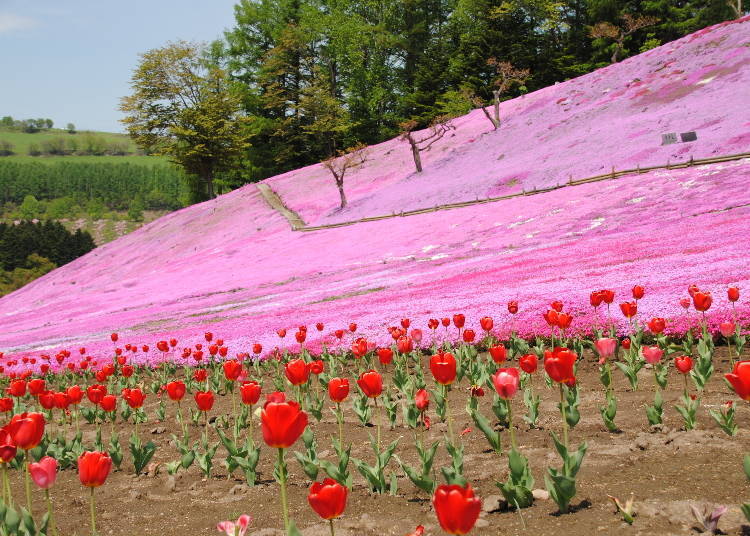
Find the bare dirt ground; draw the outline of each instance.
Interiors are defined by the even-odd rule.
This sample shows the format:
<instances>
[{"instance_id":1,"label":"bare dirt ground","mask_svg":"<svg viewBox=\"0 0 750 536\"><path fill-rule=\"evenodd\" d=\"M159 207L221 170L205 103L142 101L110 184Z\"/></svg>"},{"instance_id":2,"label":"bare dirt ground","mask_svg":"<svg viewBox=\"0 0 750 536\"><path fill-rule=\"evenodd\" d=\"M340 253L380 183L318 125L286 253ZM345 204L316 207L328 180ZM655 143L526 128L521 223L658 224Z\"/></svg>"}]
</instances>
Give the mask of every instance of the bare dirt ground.
<instances>
[{"instance_id":1,"label":"bare dirt ground","mask_svg":"<svg viewBox=\"0 0 750 536\"><path fill-rule=\"evenodd\" d=\"M540 500L519 512L505 508L495 483L507 478L507 458L495 454L464 410L468 393L465 384L451 392L450 404L455 430L474 429L462 438L465 449L464 468L465 476L484 500L483 511L472 535L556 534L561 535L599 534L670 535L697 533L697 524L690 512L690 504L729 505L718 526L726 534L750 534L738 505L750 499L750 488L742 469L742 459L750 443L750 409L725 386L722 373L729 371L725 348L718 348L715 358L716 371L702 400L698 429L687 432L682 430L682 419L674 408L683 386L681 376L672 368L664 398L664 428L649 430L644 407L653 401L652 371L642 369L638 392L631 392L624 376L615 372L619 433L605 431L598 409L604 400L596 364L589 358L578 367L581 420L571 433L571 446L587 440L589 449L578 477L578 493L571 513L560 515L553 500ZM206 481L196 464L175 476L168 475L162 464L180 457L170 442L170 433L180 434L170 403L166 423L152 421L157 398L150 394L146 407L150 422L140 425L143 440L152 440L159 446L148 475L134 476L130 455L126 451L121 471L113 472L104 486L96 490L100 535L156 534L166 536L213 534L216 522L248 513L254 518L249 534L282 535L278 485L273 480L275 453L263 445L258 485L249 488L240 474L229 478L222 462L227 453L219 446L211 479ZM344 516L335 522L337 535L405 535L422 523L428 534L442 534L427 495L413 486L392 461L389 468L401 474L397 496L370 493L352 463L349 469L356 475ZM544 489L545 467L561 465L548 433L561 431L556 389L537 388L542 395L538 428L530 429L519 417L525 411L520 394L513 400L518 442L522 453L529 459L537 488ZM62 471L52 493L60 535L89 534L87 490L80 485L75 470ZM304 536L328 535L328 526L309 507L306 498L310 482L292 455L288 452L290 513ZM353 443L352 456L372 462L373 456L367 437L376 429L362 427L348 404L345 413L345 440ZM708 409L718 409L726 400L735 400L740 431L733 439L720 430L708 414ZM401 424L400 416L396 430L383 429L383 445L400 437L397 453L402 460L417 464L413 433ZM320 424L311 419L319 447L318 457L336 461L329 439L336 436L336 422L328 411ZM627 499L634 494L637 516L632 526L625 525L606 495ZM446 427L432 413L434 425L425 438L434 441L443 437ZM16 499L23 502L23 484L19 474L13 474L12 485ZM210 414L231 413L231 401L220 398ZM450 458L442 445L435 459L435 469L450 464ZM133 425L118 426L124 452ZM481 400L480 409L491 418L491 392ZM84 424L84 445L92 444L94 426ZM35 489L35 512L44 512L43 494ZM191 426L191 438L197 438L203 428ZM265 379L264 392L272 390L270 379ZM304 451L301 439L291 450ZM508 434L503 434L504 447L509 444ZM256 440L261 440L256 420Z\"/></svg>"}]
</instances>

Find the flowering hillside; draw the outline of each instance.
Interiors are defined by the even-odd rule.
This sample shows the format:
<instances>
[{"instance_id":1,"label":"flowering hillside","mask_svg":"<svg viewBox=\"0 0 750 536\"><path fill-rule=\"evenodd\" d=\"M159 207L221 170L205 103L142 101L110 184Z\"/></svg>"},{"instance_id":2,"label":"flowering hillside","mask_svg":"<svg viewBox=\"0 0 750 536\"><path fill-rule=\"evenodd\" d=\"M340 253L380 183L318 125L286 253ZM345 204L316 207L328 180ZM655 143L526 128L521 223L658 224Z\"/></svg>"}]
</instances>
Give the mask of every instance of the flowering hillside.
<instances>
[{"instance_id":1,"label":"flowering hillside","mask_svg":"<svg viewBox=\"0 0 750 536\"><path fill-rule=\"evenodd\" d=\"M718 322L728 311L723 294L728 283L750 288L744 243L750 215L750 159L676 170L662 170L494 203L314 232L292 232L286 220L268 206L253 185L164 217L53 272L0 301L0 348L7 354L85 344L91 353L114 331L149 342L167 333L186 343L208 326L240 351L259 341L267 351L280 343L274 329L318 322L326 327L305 344L335 343L332 331L356 320L359 332L376 341L389 337L384 328L407 315L416 327L426 328L427 319L464 312L473 324L484 313L506 320L505 302L518 299L521 308L514 325L524 335L548 332L541 313L550 300L561 299L574 314L574 330L589 330L597 321L588 302L590 290L612 287L624 301L634 283L646 286L646 297L639 302L640 315L672 318L668 329L680 330L687 318L677 302L692 282L716 293L712 322ZM353 206L340 216L330 212L337 198L331 182L316 166L268 180L289 206L300 211L307 221L329 221L545 186L568 176L581 177L609 169L748 151L750 112L742 98L750 78L750 19L708 29L625 62L504 104L505 124L499 132L487 133L489 123L477 112L458 120L456 135L445 139L425 157L425 173L417 178L409 173L408 150L396 140L371 148L371 160L348 181ZM659 147L661 132L697 130L698 142Z\"/></svg>"},{"instance_id":2,"label":"flowering hillside","mask_svg":"<svg viewBox=\"0 0 750 536\"><path fill-rule=\"evenodd\" d=\"M367 161L361 168L347 173L345 188L351 205L345 210L338 211L338 196L331 174L320 165L299 169L266 181L309 224L330 223L479 198L494 197L546 187L619 169L631 169L749 151L750 143L750 113L746 88L750 86L750 16L709 28L595 72L501 104L502 127L495 131L480 109L454 121L457 129L435 144L430 151L422 154L424 173L416 174L408 143L397 138L370 148ZM663 134L696 131L698 141L661 146Z\"/></svg>"}]
</instances>

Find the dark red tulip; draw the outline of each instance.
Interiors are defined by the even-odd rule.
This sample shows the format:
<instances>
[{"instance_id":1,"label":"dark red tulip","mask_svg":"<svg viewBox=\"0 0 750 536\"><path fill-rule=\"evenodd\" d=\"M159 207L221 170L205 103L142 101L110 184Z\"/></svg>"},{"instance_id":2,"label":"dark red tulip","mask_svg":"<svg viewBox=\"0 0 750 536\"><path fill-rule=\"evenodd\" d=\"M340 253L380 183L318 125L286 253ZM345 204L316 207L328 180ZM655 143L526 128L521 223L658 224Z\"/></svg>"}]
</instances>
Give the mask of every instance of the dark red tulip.
<instances>
[{"instance_id":1,"label":"dark red tulip","mask_svg":"<svg viewBox=\"0 0 750 536\"><path fill-rule=\"evenodd\" d=\"M509 301L507 305L508 310L510 314L517 314L519 309L518 302L516 301Z\"/></svg>"},{"instance_id":2,"label":"dark red tulip","mask_svg":"<svg viewBox=\"0 0 750 536\"><path fill-rule=\"evenodd\" d=\"M343 338L344 334L344 330L342 329L337 329L336 331L335 329L334 335L340 340Z\"/></svg>"},{"instance_id":3,"label":"dark red tulip","mask_svg":"<svg viewBox=\"0 0 750 536\"><path fill-rule=\"evenodd\" d=\"M292 385L301 385L306 383L309 378L309 370L304 360L300 359L295 359L288 362L285 366L285 375Z\"/></svg>"},{"instance_id":4,"label":"dark red tulip","mask_svg":"<svg viewBox=\"0 0 750 536\"><path fill-rule=\"evenodd\" d=\"M631 340L628 338L624 338L621 342L621 347L625 350L629 350L631 346Z\"/></svg>"},{"instance_id":5,"label":"dark red tulip","mask_svg":"<svg viewBox=\"0 0 750 536\"><path fill-rule=\"evenodd\" d=\"M240 387L240 391L242 403L248 405L252 405L256 404L259 400L261 393L261 386L257 382L253 381L249 381L243 383Z\"/></svg>"},{"instance_id":6,"label":"dark red tulip","mask_svg":"<svg viewBox=\"0 0 750 536\"><path fill-rule=\"evenodd\" d=\"M443 318L441 321L442 325L447 328L450 324L451 322L450 318Z\"/></svg>"},{"instance_id":7,"label":"dark red tulip","mask_svg":"<svg viewBox=\"0 0 750 536\"><path fill-rule=\"evenodd\" d=\"M470 329L467 329L463 332L462 337L464 341L464 342L469 343L473 342L475 338L475 334L474 330Z\"/></svg>"},{"instance_id":8,"label":"dark red tulip","mask_svg":"<svg viewBox=\"0 0 750 536\"><path fill-rule=\"evenodd\" d=\"M600 290L601 298L602 296L602 301L606 304L611 304L614 300L615 295L614 291L607 289L602 289L604 290Z\"/></svg>"},{"instance_id":9,"label":"dark red tulip","mask_svg":"<svg viewBox=\"0 0 750 536\"><path fill-rule=\"evenodd\" d=\"M355 323L350 323L349 326L349 331L353 333L357 331L357 324Z\"/></svg>"},{"instance_id":10,"label":"dark red tulip","mask_svg":"<svg viewBox=\"0 0 750 536\"><path fill-rule=\"evenodd\" d=\"M131 377L134 373L134 367L130 365L125 365L121 367L121 375L126 378L127 378Z\"/></svg>"},{"instance_id":11,"label":"dark red tulip","mask_svg":"<svg viewBox=\"0 0 750 536\"><path fill-rule=\"evenodd\" d=\"M14 459L17 453L17 447L11 436L8 426L0 428L0 463L9 463Z\"/></svg>"},{"instance_id":12,"label":"dark red tulip","mask_svg":"<svg viewBox=\"0 0 750 536\"><path fill-rule=\"evenodd\" d=\"M213 406L214 402L214 393L211 391L198 391L194 394L194 398L197 406L200 411L206 412L211 410Z\"/></svg>"},{"instance_id":13,"label":"dark red tulip","mask_svg":"<svg viewBox=\"0 0 750 536\"><path fill-rule=\"evenodd\" d=\"M558 383L564 383L570 386L575 384L575 375L574 368L577 358L577 354L569 349L560 347L556 347L553 351L545 351L544 364L545 371L552 380Z\"/></svg>"},{"instance_id":14,"label":"dark red tulip","mask_svg":"<svg viewBox=\"0 0 750 536\"><path fill-rule=\"evenodd\" d=\"M430 369L436 382L442 385L449 385L455 381L457 364L454 355L449 353L439 353L432 356L430 360Z\"/></svg>"},{"instance_id":15,"label":"dark red tulip","mask_svg":"<svg viewBox=\"0 0 750 536\"><path fill-rule=\"evenodd\" d=\"M550 304L550 308L554 310L559 313L562 311L563 307L563 303L559 300L555 300Z\"/></svg>"},{"instance_id":16,"label":"dark red tulip","mask_svg":"<svg viewBox=\"0 0 750 536\"><path fill-rule=\"evenodd\" d=\"M401 322L401 326L407 331L410 326L410 319L406 318L402 318L400 324Z\"/></svg>"},{"instance_id":17,"label":"dark red tulip","mask_svg":"<svg viewBox=\"0 0 750 536\"><path fill-rule=\"evenodd\" d=\"M264 440L268 446L275 448L288 448L293 445L302 434L308 422L307 414L302 410L297 402L284 400L283 393L279 396L275 392L269 396L261 414L261 423Z\"/></svg>"},{"instance_id":18,"label":"dark red tulip","mask_svg":"<svg viewBox=\"0 0 750 536\"><path fill-rule=\"evenodd\" d=\"M469 533L475 525L481 511L481 500L474 495L474 491L468 483L465 487L455 485L441 485L437 487L433 497L433 504L439 522L443 530L449 534L462 535Z\"/></svg>"},{"instance_id":19,"label":"dark red tulip","mask_svg":"<svg viewBox=\"0 0 750 536\"><path fill-rule=\"evenodd\" d=\"M635 300L639 300L643 298L645 294L645 289L643 286L639 285L635 285L632 289L632 295Z\"/></svg>"},{"instance_id":20,"label":"dark red tulip","mask_svg":"<svg viewBox=\"0 0 750 536\"><path fill-rule=\"evenodd\" d=\"M350 390L349 380L346 378L332 378L328 384L328 392L331 400L336 403L341 403L347 398Z\"/></svg>"},{"instance_id":21,"label":"dark red tulip","mask_svg":"<svg viewBox=\"0 0 750 536\"><path fill-rule=\"evenodd\" d=\"M208 374L206 369L201 369L199 368L194 370L193 375L194 380L198 382L205 382L207 379Z\"/></svg>"},{"instance_id":22,"label":"dark red tulip","mask_svg":"<svg viewBox=\"0 0 750 536\"><path fill-rule=\"evenodd\" d=\"M345 509L346 505L348 489L331 478L326 478L322 483L314 482L310 488L308 496L308 501L311 507L322 519L329 520L339 517Z\"/></svg>"},{"instance_id":23,"label":"dark red tulip","mask_svg":"<svg viewBox=\"0 0 750 536\"><path fill-rule=\"evenodd\" d=\"M521 369L528 374L532 374L537 371L538 364L538 360L536 354L525 354L519 358L519 365Z\"/></svg>"},{"instance_id":24,"label":"dark red tulip","mask_svg":"<svg viewBox=\"0 0 750 536\"><path fill-rule=\"evenodd\" d=\"M358 385L365 395L370 398L376 398L382 393L383 387L383 383L381 375L378 372L371 370L361 374L357 382Z\"/></svg>"},{"instance_id":25,"label":"dark red tulip","mask_svg":"<svg viewBox=\"0 0 750 536\"><path fill-rule=\"evenodd\" d=\"M432 330L434 330L438 328L440 323L438 319L436 319L432 318L428 320L428 328Z\"/></svg>"},{"instance_id":26,"label":"dark red tulip","mask_svg":"<svg viewBox=\"0 0 750 536\"><path fill-rule=\"evenodd\" d=\"M117 342L119 337L117 333L111 333L110 338L112 342Z\"/></svg>"},{"instance_id":27,"label":"dark red tulip","mask_svg":"<svg viewBox=\"0 0 750 536\"><path fill-rule=\"evenodd\" d=\"M80 482L86 487L93 488L98 487L104 484L110 472L112 465L112 461L108 453L95 451L85 451L78 459L78 469Z\"/></svg>"}]
</instances>

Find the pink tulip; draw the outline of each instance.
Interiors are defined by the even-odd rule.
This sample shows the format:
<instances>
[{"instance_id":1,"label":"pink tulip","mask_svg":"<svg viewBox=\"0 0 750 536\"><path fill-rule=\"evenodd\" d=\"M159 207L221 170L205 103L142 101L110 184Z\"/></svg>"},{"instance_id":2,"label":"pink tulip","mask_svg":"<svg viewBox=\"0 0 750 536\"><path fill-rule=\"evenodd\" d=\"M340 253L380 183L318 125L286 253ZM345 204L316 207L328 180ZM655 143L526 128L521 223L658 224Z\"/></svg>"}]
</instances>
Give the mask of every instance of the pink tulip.
<instances>
[{"instance_id":1,"label":"pink tulip","mask_svg":"<svg viewBox=\"0 0 750 536\"><path fill-rule=\"evenodd\" d=\"M646 362L652 365L658 363L661 359L663 355L663 351L657 346L643 346L642 349L642 353L644 358Z\"/></svg>"},{"instance_id":2,"label":"pink tulip","mask_svg":"<svg viewBox=\"0 0 750 536\"><path fill-rule=\"evenodd\" d=\"M617 339L611 338L600 338L595 342L595 346L598 353L600 357L600 363L603 363L608 358L613 356L615 352L617 345Z\"/></svg>"},{"instance_id":3,"label":"pink tulip","mask_svg":"<svg viewBox=\"0 0 750 536\"><path fill-rule=\"evenodd\" d=\"M722 322L719 327L720 333L725 337L729 337L734 334L735 330L735 324L732 322Z\"/></svg>"},{"instance_id":4,"label":"pink tulip","mask_svg":"<svg viewBox=\"0 0 750 536\"><path fill-rule=\"evenodd\" d=\"M228 521L223 521L217 524L217 530L226 533L227 536L244 536L252 520L251 516L244 514L238 518L236 522Z\"/></svg>"},{"instance_id":5,"label":"pink tulip","mask_svg":"<svg viewBox=\"0 0 750 536\"><path fill-rule=\"evenodd\" d=\"M28 468L31 478L38 487L42 489L48 489L53 486L56 480L58 464L56 459L49 456L45 456L38 463L30 463Z\"/></svg>"},{"instance_id":6,"label":"pink tulip","mask_svg":"<svg viewBox=\"0 0 750 536\"><path fill-rule=\"evenodd\" d=\"M499 368L492 377L493 383L498 394L502 399L509 400L515 395L519 388L520 384L520 377L518 369L514 368Z\"/></svg>"}]
</instances>

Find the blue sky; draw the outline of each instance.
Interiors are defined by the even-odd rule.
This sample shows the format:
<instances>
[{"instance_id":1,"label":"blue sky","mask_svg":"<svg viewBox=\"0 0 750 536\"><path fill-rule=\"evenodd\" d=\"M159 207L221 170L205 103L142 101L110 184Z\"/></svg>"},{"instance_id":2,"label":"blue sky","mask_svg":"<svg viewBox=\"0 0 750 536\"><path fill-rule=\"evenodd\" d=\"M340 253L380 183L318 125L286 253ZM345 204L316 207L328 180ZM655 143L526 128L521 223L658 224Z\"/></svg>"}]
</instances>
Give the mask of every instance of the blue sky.
<instances>
[{"instance_id":1,"label":"blue sky","mask_svg":"<svg viewBox=\"0 0 750 536\"><path fill-rule=\"evenodd\" d=\"M118 106L120 97L129 93L129 80L140 53L178 39L208 41L215 39L233 24L233 6L238 0L0 0L0 116L10 115L16 118L52 118L57 127L73 122L78 129L122 131Z\"/></svg>"}]
</instances>

